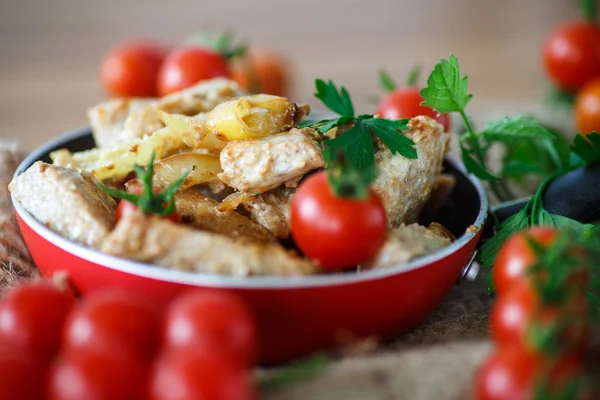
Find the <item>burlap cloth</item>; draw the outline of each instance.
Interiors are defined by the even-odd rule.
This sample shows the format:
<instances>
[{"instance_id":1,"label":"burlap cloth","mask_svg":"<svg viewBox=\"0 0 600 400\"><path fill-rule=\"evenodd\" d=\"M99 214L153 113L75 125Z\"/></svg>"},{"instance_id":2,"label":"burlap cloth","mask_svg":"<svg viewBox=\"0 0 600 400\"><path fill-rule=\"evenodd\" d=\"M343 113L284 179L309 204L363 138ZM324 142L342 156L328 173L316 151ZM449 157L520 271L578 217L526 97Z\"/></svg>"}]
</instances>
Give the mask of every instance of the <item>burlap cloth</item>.
<instances>
[{"instance_id":1,"label":"burlap cloth","mask_svg":"<svg viewBox=\"0 0 600 400\"><path fill-rule=\"evenodd\" d=\"M370 347L368 340L359 355L349 355L328 365L326 370L312 378L267 393L262 397L271 400L307 400L311 399L346 400L363 399L390 400L401 399L420 400L469 399L474 371L489 351L491 345L487 339L487 315L492 299L487 295L482 280L478 279L474 282L464 282L454 287L445 301L421 326L392 343L381 346L371 351L365 352ZM20 235L15 219L8 192L6 188L20 158L13 150L0 143L0 288L5 289L22 280L38 275Z\"/></svg>"}]
</instances>

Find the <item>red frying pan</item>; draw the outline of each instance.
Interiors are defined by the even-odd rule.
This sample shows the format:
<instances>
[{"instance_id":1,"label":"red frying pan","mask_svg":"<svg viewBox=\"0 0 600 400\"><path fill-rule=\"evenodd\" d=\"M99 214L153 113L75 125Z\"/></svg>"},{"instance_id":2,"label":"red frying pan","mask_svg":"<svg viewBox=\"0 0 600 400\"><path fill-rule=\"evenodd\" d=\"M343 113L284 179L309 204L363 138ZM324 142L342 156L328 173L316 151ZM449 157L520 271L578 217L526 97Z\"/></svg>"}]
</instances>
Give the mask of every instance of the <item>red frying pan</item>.
<instances>
[{"instance_id":1,"label":"red frying pan","mask_svg":"<svg viewBox=\"0 0 600 400\"><path fill-rule=\"evenodd\" d=\"M335 346L342 338L374 335L384 340L391 339L417 326L435 309L460 277L472 256L487 217L488 201L481 183L475 178L466 174L461 164L448 158L445 162L445 170L456 177L457 185L448 202L440 212L437 220L453 232L458 239L446 248L408 263L385 269L304 277L253 277L243 278L211 275L170 270L106 255L72 242L56 234L37 221L13 198L15 208L22 233L35 262L43 275L50 276L57 272L66 272L77 289L84 294L106 287L120 287L143 293L163 304L185 289L198 288L205 290L229 290L244 298L252 309L257 319L260 333L260 361L266 364L284 362L317 350ZM86 128L51 142L36 150L23 161L16 173L20 174L37 160L49 161L49 153L60 148L79 151L95 147L90 130Z\"/></svg>"}]
</instances>

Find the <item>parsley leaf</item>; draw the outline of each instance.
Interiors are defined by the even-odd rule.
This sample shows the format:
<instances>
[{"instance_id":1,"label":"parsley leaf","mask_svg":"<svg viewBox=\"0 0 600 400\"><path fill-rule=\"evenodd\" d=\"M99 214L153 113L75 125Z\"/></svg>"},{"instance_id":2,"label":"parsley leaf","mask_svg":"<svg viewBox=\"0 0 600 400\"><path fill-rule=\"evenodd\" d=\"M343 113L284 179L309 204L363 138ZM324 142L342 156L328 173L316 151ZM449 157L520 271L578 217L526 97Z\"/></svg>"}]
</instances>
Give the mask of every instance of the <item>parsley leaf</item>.
<instances>
[{"instance_id":1,"label":"parsley leaf","mask_svg":"<svg viewBox=\"0 0 600 400\"><path fill-rule=\"evenodd\" d=\"M379 79L380 85L384 90L386 92L390 92L394 91L397 87L396 83L395 83L391 77L386 71L382 69L382 70L379 71Z\"/></svg>"},{"instance_id":2,"label":"parsley leaf","mask_svg":"<svg viewBox=\"0 0 600 400\"><path fill-rule=\"evenodd\" d=\"M539 145L550 155L557 168L565 168L568 164L568 144L561 136L554 133L547 128L538 121L532 118L523 116L517 116L513 117L505 117L489 122L478 135L479 136L490 142L499 142L510 143L516 140L521 141L535 140L539 141Z\"/></svg>"},{"instance_id":3,"label":"parsley leaf","mask_svg":"<svg viewBox=\"0 0 600 400\"><path fill-rule=\"evenodd\" d=\"M594 131L585 137L580 134L577 134L574 139L573 143L571 147L572 152L580 158L586 164L592 164L600 161L600 134Z\"/></svg>"},{"instance_id":4,"label":"parsley leaf","mask_svg":"<svg viewBox=\"0 0 600 400\"><path fill-rule=\"evenodd\" d=\"M394 121L390 120L375 118L361 120L357 123L366 127L372 133L380 139L389 149L394 154L399 153L407 158L413 159L417 159L417 150L413 147L415 144L411 139L398 132L400 131L409 129L407 125L409 119L403 119Z\"/></svg>"},{"instance_id":5,"label":"parsley leaf","mask_svg":"<svg viewBox=\"0 0 600 400\"><path fill-rule=\"evenodd\" d=\"M342 116L351 117L355 117L354 108L349 94L345 88L341 87L339 92L332 80L326 82L318 78L315 82L317 93L315 93L315 97L319 98L328 108Z\"/></svg>"},{"instance_id":6,"label":"parsley leaf","mask_svg":"<svg viewBox=\"0 0 600 400\"><path fill-rule=\"evenodd\" d=\"M357 169L364 172L364 177L367 182L371 182L375 176L375 169L374 148L371 133L366 125L357 122L349 131L333 139L325 141L325 159L328 161L334 160L340 147L344 149L352 166Z\"/></svg>"},{"instance_id":7,"label":"parsley leaf","mask_svg":"<svg viewBox=\"0 0 600 400\"><path fill-rule=\"evenodd\" d=\"M413 159L418 157L415 147L415 143L409 138L403 135L401 131L408 130L408 119L391 120L376 118L372 115L366 114L355 116L351 99L347 91L342 87L339 91L331 79L327 82L319 79L315 81L317 92L316 96L331 110L341 115L338 119L315 121L305 121L298 124L299 127L312 127L320 133L325 134L335 127L347 124L352 124L349 130L335 138L325 141L324 157L329 161L333 161L342 149L350 165L365 174L364 181L371 182L375 176L375 160L373 136L378 137L388 148L394 154L400 154L405 157Z\"/></svg>"},{"instance_id":8,"label":"parsley leaf","mask_svg":"<svg viewBox=\"0 0 600 400\"><path fill-rule=\"evenodd\" d=\"M583 224L577 221L570 218L555 214L552 214L542 207L537 214L537 221L539 225L542 225L552 227L556 229L570 229L577 232L581 232L582 229L588 229L594 226L591 224Z\"/></svg>"},{"instance_id":9,"label":"parsley leaf","mask_svg":"<svg viewBox=\"0 0 600 400\"><path fill-rule=\"evenodd\" d=\"M424 100L421 104L433 108L440 113L459 112L463 112L473 95L467 93L468 83L468 77L460 77L460 68L457 57L451 53L449 60L442 60L434 69L430 75L427 82L427 87L423 88L420 93Z\"/></svg>"}]
</instances>

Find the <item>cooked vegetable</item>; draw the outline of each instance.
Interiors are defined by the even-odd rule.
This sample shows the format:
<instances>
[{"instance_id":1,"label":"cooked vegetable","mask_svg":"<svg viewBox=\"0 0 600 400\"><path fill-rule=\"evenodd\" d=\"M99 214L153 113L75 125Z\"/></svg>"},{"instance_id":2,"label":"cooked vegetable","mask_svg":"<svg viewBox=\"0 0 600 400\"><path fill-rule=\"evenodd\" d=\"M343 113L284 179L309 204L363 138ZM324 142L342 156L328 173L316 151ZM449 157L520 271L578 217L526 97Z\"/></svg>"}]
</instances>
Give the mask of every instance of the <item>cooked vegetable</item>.
<instances>
[{"instance_id":1,"label":"cooked vegetable","mask_svg":"<svg viewBox=\"0 0 600 400\"><path fill-rule=\"evenodd\" d=\"M146 41L132 41L120 44L111 49L102 61L100 68L100 79L103 87L107 94L114 97L157 97L157 76L162 62L166 54L166 49L157 43Z\"/></svg>"},{"instance_id":2,"label":"cooked vegetable","mask_svg":"<svg viewBox=\"0 0 600 400\"><path fill-rule=\"evenodd\" d=\"M154 162L154 185L163 188L168 187L179 180L182 176L186 176L179 188L183 190L202 183L216 183L220 182L217 175L222 172L220 161L217 156L202 154L191 152L187 152L174 155Z\"/></svg>"},{"instance_id":3,"label":"cooked vegetable","mask_svg":"<svg viewBox=\"0 0 600 400\"><path fill-rule=\"evenodd\" d=\"M151 214L166 218L175 222L179 219L175 211L175 194L187 177L187 173L181 176L162 191L156 190L153 185L154 171L154 162L155 154L152 153L147 170L135 163L133 167L142 185L136 190L140 193L131 193L110 188L100 183L97 184L100 189L106 193L116 198L121 199L117 207L116 218L117 222L125 215L133 211L138 209L146 214Z\"/></svg>"},{"instance_id":4,"label":"cooked vegetable","mask_svg":"<svg viewBox=\"0 0 600 400\"><path fill-rule=\"evenodd\" d=\"M176 114L171 114L163 112L159 112L161 120L166 126L164 129L169 131L172 134L180 138L185 145L191 148L201 148L216 152L221 150L226 146L227 141L215 135L215 131L209 128L206 123L208 117L208 113L202 113L192 117Z\"/></svg>"},{"instance_id":5,"label":"cooked vegetable","mask_svg":"<svg viewBox=\"0 0 600 400\"><path fill-rule=\"evenodd\" d=\"M217 135L222 135L228 140L239 140L260 138L291 129L294 125L297 112L297 106L286 98L262 94L244 97L222 103L209 113L206 122L207 126L215 130Z\"/></svg>"},{"instance_id":6,"label":"cooked vegetable","mask_svg":"<svg viewBox=\"0 0 600 400\"><path fill-rule=\"evenodd\" d=\"M443 125L446 132L450 132L450 118L448 114L441 114L428 107L422 106L423 99L420 93L420 88L415 86L420 69L413 69L407 82L407 87L403 88L398 88L389 75L384 71L380 71L380 80L382 88L386 91L387 95L380 101L375 114L382 118L394 120L405 118L412 118L420 115L424 115L435 119Z\"/></svg>"},{"instance_id":7,"label":"cooked vegetable","mask_svg":"<svg viewBox=\"0 0 600 400\"><path fill-rule=\"evenodd\" d=\"M188 88L201 81L219 77L229 77L229 68L226 59L220 54L210 49L192 45L180 48L176 49L169 53L162 64L157 77L158 93L161 97Z\"/></svg>"}]
</instances>

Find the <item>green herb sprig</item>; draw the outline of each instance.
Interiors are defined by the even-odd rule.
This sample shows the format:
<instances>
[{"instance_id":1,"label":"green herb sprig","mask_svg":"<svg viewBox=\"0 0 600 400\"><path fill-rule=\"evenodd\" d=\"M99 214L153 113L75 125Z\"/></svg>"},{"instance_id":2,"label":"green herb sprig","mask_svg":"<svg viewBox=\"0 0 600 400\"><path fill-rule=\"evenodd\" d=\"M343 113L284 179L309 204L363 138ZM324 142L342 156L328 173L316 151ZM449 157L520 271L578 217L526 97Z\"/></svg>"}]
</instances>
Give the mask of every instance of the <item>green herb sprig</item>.
<instances>
[{"instance_id":1,"label":"green herb sprig","mask_svg":"<svg viewBox=\"0 0 600 400\"><path fill-rule=\"evenodd\" d=\"M318 121L303 121L297 126L302 127L312 127L320 133L325 134L335 127L347 125L352 126L347 131L335 138L325 141L325 158L329 160L335 159L339 148L343 149L351 165L357 170L362 171L365 180L371 182L375 175L375 165L374 148L372 136L378 137L394 155L398 153L407 158L416 159L417 155L414 142L403 134L402 131L408 130L408 119L391 120L379 118L369 114L355 115L354 107L348 91L343 87L338 88L331 80L326 82L318 78L315 82L316 90L315 97L319 98L327 108L341 116L337 118Z\"/></svg>"},{"instance_id":2,"label":"green herb sprig","mask_svg":"<svg viewBox=\"0 0 600 400\"><path fill-rule=\"evenodd\" d=\"M483 267L487 269L492 267L498 250L510 235L529 226L545 225L560 229L569 228L578 231L589 229L591 225L583 224L563 216L552 214L545 209L543 203L543 193L553 179L579 166L600 161L600 135L596 133L586 138L578 134L571 146L563 137L532 118L525 116L505 117L489 122L482 131L476 132L473 128L465 110L472 97L468 92L468 77L461 75L458 59L452 53L448 60L443 60L435 66L421 94L424 100L422 105L430 107L441 113L455 112L461 115L467 130L460 138L461 158L467 170L481 179L489 182L492 190L500 200L504 201L513 198L505 183L507 176L535 174L542 178L542 182L523 210L510 217L499 226L495 235L483 245L481 253ZM487 153L495 142L509 147L521 145L528 146L534 144L543 157L531 158L513 151L505 156L503 168L499 171L493 171L486 165ZM541 159L550 160L552 165L549 169L541 163ZM491 292L493 287L489 278L488 283Z\"/></svg>"},{"instance_id":3,"label":"green herb sprig","mask_svg":"<svg viewBox=\"0 0 600 400\"><path fill-rule=\"evenodd\" d=\"M109 195L116 198L127 201L137 206L140 211L148 215L167 216L172 215L175 211L175 201L174 196L187 177L187 173L180 177L165 189L156 194L153 187L154 167L155 153L153 152L146 169L136 163L133 168L142 184L142 190L141 194L137 194L110 188L99 182L96 184L100 189Z\"/></svg>"}]
</instances>

